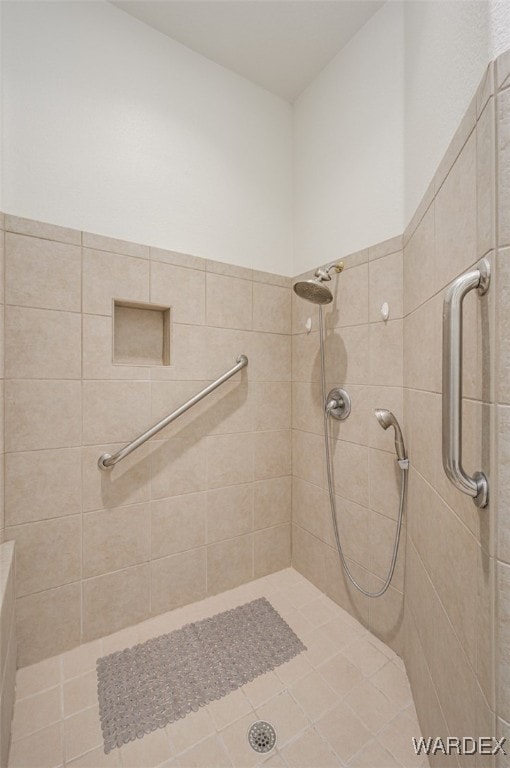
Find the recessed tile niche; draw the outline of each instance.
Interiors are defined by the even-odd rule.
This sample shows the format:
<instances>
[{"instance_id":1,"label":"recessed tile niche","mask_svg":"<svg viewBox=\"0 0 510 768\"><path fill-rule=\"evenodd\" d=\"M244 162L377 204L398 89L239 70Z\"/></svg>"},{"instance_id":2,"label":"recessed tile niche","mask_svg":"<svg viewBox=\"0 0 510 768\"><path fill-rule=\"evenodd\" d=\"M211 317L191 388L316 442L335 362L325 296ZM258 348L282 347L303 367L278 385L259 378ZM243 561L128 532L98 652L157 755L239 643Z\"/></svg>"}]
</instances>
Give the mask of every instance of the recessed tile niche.
<instances>
[{"instance_id":1,"label":"recessed tile niche","mask_svg":"<svg viewBox=\"0 0 510 768\"><path fill-rule=\"evenodd\" d=\"M170 365L170 308L152 304L114 300L113 327L113 364L134 365Z\"/></svg>"}]
</instances>

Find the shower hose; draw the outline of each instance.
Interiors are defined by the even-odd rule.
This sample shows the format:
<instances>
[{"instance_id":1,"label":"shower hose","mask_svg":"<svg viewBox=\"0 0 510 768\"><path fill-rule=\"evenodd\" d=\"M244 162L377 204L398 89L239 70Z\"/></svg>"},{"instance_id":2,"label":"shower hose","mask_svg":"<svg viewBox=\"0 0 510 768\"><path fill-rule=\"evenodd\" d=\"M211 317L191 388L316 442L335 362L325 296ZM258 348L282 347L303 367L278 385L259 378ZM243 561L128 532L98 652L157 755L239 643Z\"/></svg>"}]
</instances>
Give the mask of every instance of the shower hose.
<instances>
[{"instance_id":1,"label":"shower hose","mask_svg":"<svg viewBox=\"0 0 510 768\"><path fill-rule=\"evenodd\" d=\"M326 387L324 337L324 327L322 306L319 306L319 329L320 347L321 379L323 403L324 436L326 456L327 475L330 505L335 539L338 552L342 566L346 575L355 588L367 597L374 598L382 596L388 589L394 573L398 552L405 500L407 477L407 470L401 467L400 472L401 476L399 508L392 556L389 571L381 588L374 592L369 591L359 584L350 571L343 549L338 527L336 504L333 480L333 474L330 445L329 424L330 413L326 407Z\"/></svg>"}]
</instances>

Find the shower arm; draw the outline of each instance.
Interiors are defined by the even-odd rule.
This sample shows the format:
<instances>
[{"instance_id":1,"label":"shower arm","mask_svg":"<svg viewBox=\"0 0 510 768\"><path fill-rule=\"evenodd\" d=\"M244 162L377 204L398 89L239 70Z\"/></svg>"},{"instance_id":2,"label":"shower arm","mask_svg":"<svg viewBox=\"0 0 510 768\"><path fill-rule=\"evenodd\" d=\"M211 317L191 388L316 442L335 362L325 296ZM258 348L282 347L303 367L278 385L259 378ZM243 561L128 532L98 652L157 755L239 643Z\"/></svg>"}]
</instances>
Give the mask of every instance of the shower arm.
<instances>
[{"instance_id":1,"label":"shower arm","mask_svg":"<svg viewBox=\"0 0 510 768\"><path fill-rule=\"evenodd\" d=\"M200 401L233 376L240 370L248 365L248 359L246 355L242 354L236 359L236 365L195 395L165 418L160 421L137 438L112 455L106 453L101 455L98 460L98 465L101 470L107 471L127 456Z\"/></svg>"}]
</instances>

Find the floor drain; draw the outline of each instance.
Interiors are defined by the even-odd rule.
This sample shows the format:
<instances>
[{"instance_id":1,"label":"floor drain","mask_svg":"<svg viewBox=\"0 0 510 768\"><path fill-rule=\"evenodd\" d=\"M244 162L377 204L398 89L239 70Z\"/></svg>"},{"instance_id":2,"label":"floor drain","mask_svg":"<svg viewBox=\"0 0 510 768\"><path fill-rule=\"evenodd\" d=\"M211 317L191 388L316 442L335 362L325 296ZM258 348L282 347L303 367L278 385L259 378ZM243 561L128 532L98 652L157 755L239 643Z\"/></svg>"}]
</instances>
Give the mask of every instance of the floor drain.
<instances>
[{"instance_id":1,"label":"floor drain","mask_svg":"<svg viewBox=\"0 0 510 768\"><path fill-rule=\"evenodd\" d=\"M276 732L272 725L265 721L257 721L250 726L248 733L248 740L253 750L260 753L266 753L272 750L276 743Z\"/></svg>"}]
</instances>

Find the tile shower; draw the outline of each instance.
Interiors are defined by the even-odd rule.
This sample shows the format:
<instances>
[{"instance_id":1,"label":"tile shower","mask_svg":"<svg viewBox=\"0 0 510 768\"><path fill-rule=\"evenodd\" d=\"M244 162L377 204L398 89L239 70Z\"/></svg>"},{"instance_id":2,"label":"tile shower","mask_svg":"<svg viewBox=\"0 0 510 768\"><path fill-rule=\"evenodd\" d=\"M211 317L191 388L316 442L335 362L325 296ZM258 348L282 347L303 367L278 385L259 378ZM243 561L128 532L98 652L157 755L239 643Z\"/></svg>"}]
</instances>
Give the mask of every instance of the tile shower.
<instances>
[{"instance_id":1,"label":"tile shower","mask_svg":"<svg viewBox=\"0 0 510 768\"><path fill-rule=\"evenodd\" d=\"M386 768L426 764L409 754L410 735L510 735L510 625L508 533L503 512L508 507L508 359L510 55L506 54L488 69L409 227L402 235L343 258L346 270L334 280L334 303L325 311L328 385L341 383L353 397L351 418L334 426L333 445L337 506L349 564L363 585L376 590L387 571L398 504L398 480L392 440L372 415L376 405L390 408L402 423L411 461L407 507L395 576L387 593L375 602L357 594L343 577L332 532L323 450L317 310L293 295L289 278L8 215L2 217L3 372L5 489L1 533L4 542L15 542L15 572L2 566L2 751L8 746L16 661L18 667L10 766L255 765L259 756L248 754L242 738L257 716L277 723L281 742L267 766L340 765ZM102 752L95 687L95 661L100 656L256 598L265 594L307 646L306 654L186 719L107 756ZM481 467L491 476L490 508L481 511L449 485L441 465L441 311L446 286L485 255L493 269L491 290L482 300L472 294L466 299L464 354L465 464L470 471ZM249 357L249 366L110 472L98 471L98 456L115 451L230 367L241 352ZM156 348L152 316L124 335L119 363L113 360L115 300L139 312L169 307L169 359L140 362L139 349ZM483 757L438 758L433 765L499 766ZM392 307L389 321L379 315L383 300Z\"/></svg>"}]
</instances>

